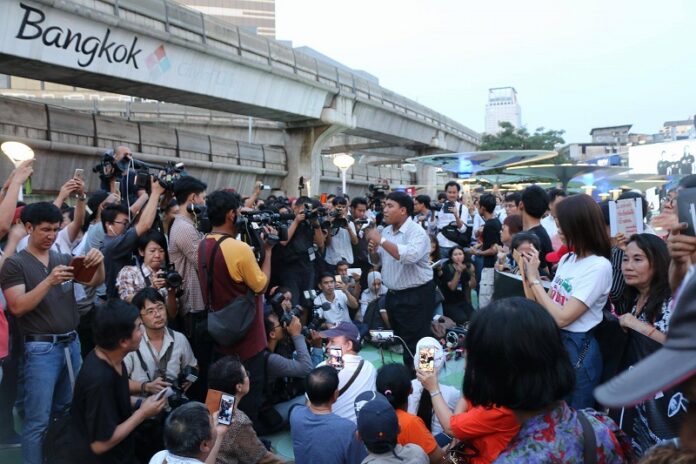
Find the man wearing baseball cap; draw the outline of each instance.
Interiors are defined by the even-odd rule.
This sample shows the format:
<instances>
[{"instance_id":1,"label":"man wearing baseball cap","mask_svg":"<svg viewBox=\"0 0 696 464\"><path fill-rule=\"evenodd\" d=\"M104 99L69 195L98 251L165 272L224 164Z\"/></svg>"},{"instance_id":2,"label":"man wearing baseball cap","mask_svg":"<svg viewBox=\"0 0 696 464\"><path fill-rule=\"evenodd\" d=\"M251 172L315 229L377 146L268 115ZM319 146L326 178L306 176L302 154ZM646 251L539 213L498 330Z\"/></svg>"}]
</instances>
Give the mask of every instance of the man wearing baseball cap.
<instances>
[{"instance_id":1,"label":"man wearing baseball cap","mask_svg":"<svg viewBox=\"0 0 696 464\"><path fill-rule=\"evenodd\" d=\"M357 396L362 392L375 390L376 380L376 370L370 362L365 360L358 354L361 347L361 338L357 326L352 322L340 322L334 328L320 332L321 337L328 339L327 348L341 348L342 352L343 367L338 371L339 381L339 395L332 407L332 412L339 416L356 422L356 417L354 409L354 402Z\"/></svg>"},{"instance_id":2,"label":"man wearing baseball cap","mask_svg":"<svg viewBox=\"0 0 696 464\"><path fill-rule=\"evenodd\" d=\"M396 440L399 433L399 425L396 412L383 395L374 391L362 392L356 399L355 406L357 415L358 433L359 437L364 443L369 453L367 457L363 460L361 464L376 463L423 464L429 464L429 458L419 446L414 444L399 445Z\"/></svg>"},{"instance_id":3,"label":"man wearing baseball cap","mask_svg":"<svg viewBox=\"0 0 696 464\"><path fill-rule=\"evenodd\" d=\"M675 411L687 407L685 399L696 405L696 278L691 277L683 286L676 301L666 341L663 347L638 363L633 368L622 373L596 389L594 395L598 402L610 408L619 408L638 404L654 396L659 392L678 386L685 398L673 398L670 402L670 409ZM680 450L674 450L676 454L688 453L696 459L696 408L692 408L687 414L682 423L680 435Z\"/></svg>"}]
</instances>

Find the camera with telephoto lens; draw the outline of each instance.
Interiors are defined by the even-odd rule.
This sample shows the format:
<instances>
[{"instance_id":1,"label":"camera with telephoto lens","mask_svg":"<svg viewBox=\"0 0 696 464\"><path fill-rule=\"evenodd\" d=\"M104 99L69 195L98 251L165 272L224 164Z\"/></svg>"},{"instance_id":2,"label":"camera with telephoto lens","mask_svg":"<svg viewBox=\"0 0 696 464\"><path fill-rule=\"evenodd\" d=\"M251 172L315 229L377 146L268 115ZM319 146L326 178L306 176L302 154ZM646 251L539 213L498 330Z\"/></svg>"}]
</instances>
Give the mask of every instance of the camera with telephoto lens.
<instances>
[{"instance_id":1,"label":"camera with telephoto lens","mask_svg":"<svg viewBox=\"0 0 696 464\"><path fill-rule=\"evenodd\" d=\"M443 213L451 213L451 209L455 208L455 203L451 201L445 201L443 204L441 209Z\"/></svg>"},{"instance_id":2,"label":"camera with telephoto lens","mask_svg":"<svg viewBox=\"0 0 696 464\"><path fill-rule=\"evenodd\" d=\"M167 287L175 289L182 285L183 279L181 275L176 271L173 263L168 263L165 267L160 270L158 274L165 279Z\"/></svg>"},{"instance_id":3,"label":"camera with telephoto lens","mask_svg":"<svg viewBox=\"0 0 696 464\"><path fill-rule=\"evenodd\" d=\"M150 194L150 178L154 179L168 192L173 192L174 183L181 177L185 175L184 164L180 162L176 163L171 161L162 166L151 165L142 162L138 162L136 174L134 181L135 188L143 188ZM158 174L153 174L149 171L156 171Z\"/></svg>"},{"instance_id":4,"label":"camera with telephoto lens","mask_svg":"<svg viewBox=\"0 0 696 464\"><path fill-rule=\"evenodd\" d=\"M319 310L326 311L331 310L331 303L325 302L320 305L314 305L312 312L311 319L306 326L302 328L301 334L307 338L311 337L311 331L321 331L321 327L326 321L321 315Z\"/></svg>"},{"instance_id":5,"label":"camera with telephoto lens","mask_svg":"<svg viewBox=\"0 0 696 464\"><path fill-rule=\"evenodd\" d=\"M188 213L192 215L194 224L197 230L205 234L209 233L212 229L212 225L208 217L207 211L207 207L204 205L193 204L189 204L186 209Z\"/></svg>"},{"instance_id":6,"label":"camera with telephoto lens","mask_svg":"<svg viewBox=\"0 0 696 464\"><path fill-rule=\"evenodd\" d=\"M168 400L170 408L174 409L190 401L190 399L186 396L184 388L184 383L193 383L198 380L199 372L194 366L185 366L180 372L176 379L168 379L167 381L171 383L171 387L174 392L174 395L170 396Z\"/></svg>"},{"instance_id":7,"label":"camera with telephoto lens","mask_svg":"<svg viewBox=\"0 0 696 464\"><path fill-rule=\"evenodd\" d=\"M113 149L109 149L103 153L101 161L91 169L93 173L98 173L100 178L104 181L108 181L114 178L120 178L127 171L131 160L129 156L124 156L118 163L115 158Z\"/></svg>"},{"instance_id":8,"label":"camera with telephoto lens","mask_svg":"<svg viewBox=\"0 0 696 464\"><path fill-rule=\"evenodd\" d=\"M442 204L436 201L431 201L427 206L428 209L433 212L437 212L441 210L442 208Z\"/></svg>"},{"instance_id":9,"label":"camera with telephoto lens","mask_svg":"<svg viewBox=\"0 0 696 464\"><path fill-rule=\"evenodd\" d=\"M335 209L329 213L329 217L333 219L330 226L331 229L336 230L346 227L348 227L348 223L347 219L343 215L343 209Z\"/></svg>"},{"instance_id":10,"label":"camera with telephoto lens","mask_svg":"<svg viewBox=\"0 0 696 464\"><path fill-rule=\"evenodd\" d=\"M382 212L382 202L386 197L388 190L389 192L390 186L387 184L382 183L380 184L368 184L368 192L367 196L370 201L371 205L376 213Z\"/></svg>"},{"instance_id":11,"label":"camera with telephoto lens","mask_svg":"<svg viewBox=\"0 0 696 464\"><path fill-rule=\"evenodd\" d=\"M285 214L281 214L268 211L253 210L251 211L243 211L238 216L235 225L242 241L248 244L252 249L258 262L261 263L264 259L263 243L273 246L279 242L288 240L288 222L294 220L295 215L291 213ZM277 234L265 234L263 226L269 226L276 229ZM262 232L265 235L262 241Z\"/></svg>"},{"instance_id":12,"label":"camera with telephoto lens","mask_svg":"<svg viewBox=\"0 0 696 464\"><path fill-rule=\"evenodd\" d=\"M287 327L292 321L293 316L300 318L304 312L304 307L297 305L288 312L284 312L282 316L279 321L283 327Z\"/></svg>"}]
</instances>

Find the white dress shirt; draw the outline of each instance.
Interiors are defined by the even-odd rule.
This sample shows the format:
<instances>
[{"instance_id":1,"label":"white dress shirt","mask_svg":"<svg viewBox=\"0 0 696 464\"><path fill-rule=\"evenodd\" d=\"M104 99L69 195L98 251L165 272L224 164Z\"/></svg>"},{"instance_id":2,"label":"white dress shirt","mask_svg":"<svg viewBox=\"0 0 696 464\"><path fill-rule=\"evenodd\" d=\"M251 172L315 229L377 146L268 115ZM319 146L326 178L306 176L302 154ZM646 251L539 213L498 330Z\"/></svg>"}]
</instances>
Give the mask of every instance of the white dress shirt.
<instances>
[{"instance_id":1,"label":"white dress shirt","mask_svg":"<svg viewBox=\"0 0 696 464\"><path fill-rule=\"evenodd\" d=\"M350 234L346 229L340 228L335 235L331 237L331 241L326 248L325 261L331 265L336 265L339 261L344 260L351 264L354 262L353 251ZM349 221L348 226L355 235L356 233L355 224Z\"/></svg>"},{"instance_id":2,"label":"white dress shirt","mask_svg":"<svg viewBox=\"0 0 696 464\"><path fill-rule=\"evenodd\" d=\"M425 230L409 217L396 233L390 225L382 231L382 237L397 246L400 258L398 261L380 246L377 250L381 261L381 272L383 279L383 283L390 290L402 290L423 285L433 279L433 272L429 265L430 245L430 240Z\"/></svg>"}]
</instances>

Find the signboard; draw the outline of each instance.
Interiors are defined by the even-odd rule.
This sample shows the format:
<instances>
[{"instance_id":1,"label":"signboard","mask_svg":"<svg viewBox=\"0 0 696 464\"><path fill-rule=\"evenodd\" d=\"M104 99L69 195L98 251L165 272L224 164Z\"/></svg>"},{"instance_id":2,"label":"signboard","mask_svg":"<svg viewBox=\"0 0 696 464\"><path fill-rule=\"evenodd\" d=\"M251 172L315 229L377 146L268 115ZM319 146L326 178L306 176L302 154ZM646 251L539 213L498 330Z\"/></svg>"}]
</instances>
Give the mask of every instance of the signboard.
<instances>
[{"instance_id":1,"label":"signboard","mask_svg":"<svg viewBox=\"0 0 696 464\"><path fill-rule=\"evenodd\" d=\"M643 233L643 220L642 201L639 197L615 201L609 201L609 209L611 237L616 237L620 232L628 239L632 234Z\"/></svg>"},{"instance_id":2,"label":"signboard","mask_svg":"<svg viewBox=\"0 0 696 464\"><path fill-rule=\"evenodd\" d=\"M634 174L653 174L671 176L686 175L696 173L696 166L694 166L694 154L696 154L696 140L682 140L678 141L653 144L638 145L629 147L629 166Z\"/></svg>"},{"instance_id":3,"label":"signboard","mask_svg":"<svg viewBox=\"0 0 696 464\"><path fill-rule=\"evenodd\" d=\"M325 90L251 66L224 58L212 47L209 54L199 48L190 48L167 41L165 35L142 26L140 30L117 26L115 22L101 22L96 14L91 18L45 5L26 1L0 0L0 53L26 60L36 61L35 66L53 65L102 76L106 79L120 79L149 86L169 88L188 93L238 102L319 118L327 95ZM10 68L2 71L11 73ZM126 22L134 27L139 25Z\"/></svg>"}]
</instances>

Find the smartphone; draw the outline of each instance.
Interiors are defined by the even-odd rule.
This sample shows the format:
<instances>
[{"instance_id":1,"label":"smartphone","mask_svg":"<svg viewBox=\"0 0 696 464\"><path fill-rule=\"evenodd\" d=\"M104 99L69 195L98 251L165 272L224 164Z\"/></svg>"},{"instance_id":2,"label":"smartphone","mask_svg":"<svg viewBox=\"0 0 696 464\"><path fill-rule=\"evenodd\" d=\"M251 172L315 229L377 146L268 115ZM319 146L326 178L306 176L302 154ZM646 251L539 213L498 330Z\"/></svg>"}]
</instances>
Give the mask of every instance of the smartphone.
<instances>
[{"instance_id":1,"label":"smartphone","mask_svg":"<svg viewBox=\"0 0 696 464\"><path fill-rule=\"evenodd\" d=\"M271 190L271 186L266 184L264 184L261 186L261 190Z\"/></svg>"},{"instance_id":2,"label":"smartphone","mask_svg":"<svg viewBox=\"0 0 696 464\"><path fill-rule=\"evenodd\" d=\"M120 195L120 181L115 181L114 184L114 193Z\"/></svg>"},{"instance_id":3,"label":"smartphone","mask_svg":"<svg viewBox=\"0 0 696 464\"><path fill-rule=\"evenodd\" d=\"M174 390L170 387L167 387L156 394L155 399L159 401L162 397L167 398L171 397L175 394Z\"/></svg>"},{"instance_id":4,"label":"smartphone","mask_svg":"<svg viewBox=\"0 0 696 464\"><path fill-rule=\"evenodd\" d=\"M335 275L335 281L337 282L341 281L340 282L346 283L343 278L343 276L339 275Z\"/></svg>"},{"instance_id":5,"label":"smartphone","mask_svg":"<svg viewBox=\"0 0 696 464\"><path fill-rule=\"evenodd\" d=\"M75 170L73 178L77 179L84 180L84 169L79 168L75 169Z\"/></svg>"},{"instance_id":6,"label":"smartphone","mask_svg":"<svg viewBox=\"0 0 696 464\"><path fill-rule=\"evenodd\" d=\"M372 341L379 342L390 341L394 338L394 334L393 330L370 330L369 333Z\"/></svg>"},{"instance_id":7,"label":"smartphone","mask_svg":"<svg viewBox=\"0 0 696 464\"><path fill-rule=\"evenodd\" d=\"M327 365L334 367L337 370L341 370L344 366L344 362L342 356L342 347L329 347L329 352L328 356Z\"/></svg>"},{"instance_id":8,"label":"smartphone","mask_svg":"<svg viewBox=\"0 0 696 464\"><path fill-rule=\"evenodd\" d=\"M235 402L235 398L233 395L225 394L223 393L220 400L218 412L218 416L217 420L219 424L226 425L230 425L232 421L232 417L234 409Z\"/></svg>"},{"instance_id":9,"label":"smartphone","mask_svg":"<svg viewBox=\"0 0 696 464\"><path fill-rule=\"evenodd\" d=\"M426 346L419 349L419 370L426 372L434 372L434 364L435 352L436 348L431 346Z\"/></svg>"}]
</instances>

